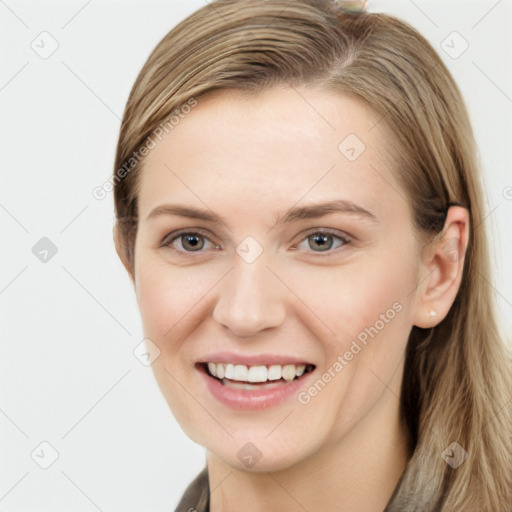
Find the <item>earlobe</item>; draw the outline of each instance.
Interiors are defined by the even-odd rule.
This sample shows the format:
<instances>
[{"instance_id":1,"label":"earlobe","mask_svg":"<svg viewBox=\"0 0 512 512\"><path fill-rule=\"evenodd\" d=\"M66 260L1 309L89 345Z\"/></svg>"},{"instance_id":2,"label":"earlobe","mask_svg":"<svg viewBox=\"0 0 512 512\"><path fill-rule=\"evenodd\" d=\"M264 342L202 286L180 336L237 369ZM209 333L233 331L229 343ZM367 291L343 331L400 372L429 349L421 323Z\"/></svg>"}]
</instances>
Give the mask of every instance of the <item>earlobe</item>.
<instances>
[{"instance_id":1,"label":"earlobe","mask_svg":"<svg viewBox=\"0 0 512 512\"><path fill-rule=\"evenodd\" d=\"M467 209L459 206L451 206L448 212L442 232L430 245L424 255L420 283L417 290L418 298L414 318L414 325L421 328L432 328L444 319L451 307L459 290L464 268L464 262L469 240L469 213Z\"/></svg>"}]
</instances>

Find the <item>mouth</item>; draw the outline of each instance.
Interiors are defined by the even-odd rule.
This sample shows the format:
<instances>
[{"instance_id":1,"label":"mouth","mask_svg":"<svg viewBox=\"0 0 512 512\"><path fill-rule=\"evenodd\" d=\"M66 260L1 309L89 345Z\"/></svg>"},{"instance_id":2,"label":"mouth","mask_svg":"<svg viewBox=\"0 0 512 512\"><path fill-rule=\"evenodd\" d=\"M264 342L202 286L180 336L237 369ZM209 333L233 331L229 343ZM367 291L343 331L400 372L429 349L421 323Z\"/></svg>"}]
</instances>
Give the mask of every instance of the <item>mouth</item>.
<instances>
[{"instance_id":1,"label":"mouth","mask_svg":"<svg viewBox=\"0 0 512 512\"><path fill-rule=\"evenodd\" d=\"M232 363L223 363L201 362L196 364L196 367L210 377L229 387L248 390L272 388L287 383L301 379L316 368L314 364L287 364L281 365L277 364L267 365L248 365Z\"/></svg>"}]
</instances>

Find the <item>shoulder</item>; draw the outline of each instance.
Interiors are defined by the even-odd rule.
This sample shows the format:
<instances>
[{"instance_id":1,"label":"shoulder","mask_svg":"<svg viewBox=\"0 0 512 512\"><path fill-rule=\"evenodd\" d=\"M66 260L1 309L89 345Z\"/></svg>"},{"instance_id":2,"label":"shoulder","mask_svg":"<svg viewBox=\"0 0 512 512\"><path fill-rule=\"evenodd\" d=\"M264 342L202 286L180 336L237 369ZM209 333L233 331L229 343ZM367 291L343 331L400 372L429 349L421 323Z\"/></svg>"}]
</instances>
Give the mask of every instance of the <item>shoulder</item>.
<instances>
[{"instance_id":1,"label":"shoulder","mask_svg":"<svg viewBox=\"0 0 512 512\"><path fill-rule=\"evenodd\" d=\"M209 485L207 468L205 467L188 486L177 507L174 512L209 512Z\"/></svg>"}]
</instances>

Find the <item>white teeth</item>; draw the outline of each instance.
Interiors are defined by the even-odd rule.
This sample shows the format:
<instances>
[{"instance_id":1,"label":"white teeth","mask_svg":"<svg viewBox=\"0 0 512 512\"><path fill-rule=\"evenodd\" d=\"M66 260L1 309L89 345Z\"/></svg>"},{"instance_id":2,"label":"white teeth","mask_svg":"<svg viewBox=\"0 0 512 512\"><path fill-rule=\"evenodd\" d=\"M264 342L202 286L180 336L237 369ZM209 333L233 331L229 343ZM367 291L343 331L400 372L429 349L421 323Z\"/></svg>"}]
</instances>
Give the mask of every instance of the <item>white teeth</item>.
<instances>
[{"instance_id":1,"label":"white teeth","mask_svg":"<svg viewBox=\"0 0 512 512\"><path fill-rule=\"evenodd\" d=\"M234 374L233 378L234 380L243 381L248 381L248 370L247 366L243 365L235 365L234 368Z\"/></svg>"},{"instance_id":2,"label":"white teeth","mask_svg":"<svg viewBox=\"0 0 512 512\"><path fill-rule=\"evenodd\" d=\"M273 365L268 368L268 380L277 380L281 378L281 365Z\"/></svg>"},{"instance_id":3,"label":"white teeth","mask_svg":"<svg viewBox=\"0 0 512 512\"><path fill-rule=\"evenodd\" d=\"M208 368L210 372L213 376L218 376L216 370L216 366L218 366L214 363L210 362L208 364Z\"/></svg>"},{"instance_id":4,"label":"white teeth","mask_svg":"<svg viewBox=\"0 0 512 512\"><path fill-rule=\"evenodd\" d=\"M226 365L225 366L225 378L232 379L234 379L234 365L232 364L228 364ZM217 366L218 366L222 363L218 363Z\"/></svg>"},{"instance_id":5,"label":"white teeth","mask_svg":"<svg viewBox=\"0 0 512 512\"><path fill-rule=\"evenodd\" d=\"M291 364L292 365L284 365L282 371L282 378L287 381L290 381L294 379L296 374L296 370L295 365Z\"/></svg>"},{"instance_id":6,"label":"white teeth","mask_svg":"<svg viewBox=\"0 0 512 512\"><path fill-rule=\"evenodd\" d=\"M267 380L267 370L266 366L252 366L249 368L248 375L248 381L251 382L266 382Z\"/></svg>"},{"instance_id":7,"label":"white teeth","mask_svg":"<svg viewBox=\"0 0 512 512\"><path fill-rule=\"evenodd\" d=\"M247 366L247 365L227 363L216 363L208 362L208 371L214 376L222 380L224 378L241 382L260 383L282 379L286 381L292 381L296 376L298 377L304 374L306 367L304 364L269 365L268 367L264 365Z\"/></svg>"}]
</instances>

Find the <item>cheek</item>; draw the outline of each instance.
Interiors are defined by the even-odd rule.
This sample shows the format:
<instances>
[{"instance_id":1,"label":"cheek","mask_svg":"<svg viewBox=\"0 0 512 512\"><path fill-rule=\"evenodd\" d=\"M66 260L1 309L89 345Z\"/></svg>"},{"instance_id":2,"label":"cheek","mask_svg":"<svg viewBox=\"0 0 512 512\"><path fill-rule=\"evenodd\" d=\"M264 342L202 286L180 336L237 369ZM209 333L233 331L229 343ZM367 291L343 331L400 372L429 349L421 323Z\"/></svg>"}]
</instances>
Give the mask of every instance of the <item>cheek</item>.
<instances>
[{"instance_id":1,"label":"cheek","mask_svg":"<svg viewBox=\"0 0 512 512\"><path fill-rule=\"evenodd\" d=\"M368 258L356 264L306 272L302 272L300 277L292 278L299 297L304 297L306 303L319 319L334 331L339 339L354 336L359 331L375 323L382 314L393 317L396 310L404 307L409 299L408 295L414 287L414 270L411 262L394 261L381 255L377 258Z\"/></svg>"},{"instance_id":2,"label":"cheek","mask_svg":"<svg viewBox=\"0 0 512 512\"><path fill-rule=\"evenodd\" d=\"M394 260L391 252L387 255L381 253L378 257L345 267L331 268L325 274L316 272L314 278L303 275L297 295L308 297L305 301L321 320L334 331L335 335L324 330L326 334L320 338L325 351L325 362L319 376L327 383L323 403L338 404L331 409L332 421L338 421L340 431L344 431L364 416L378 401L387 388L383 383L390 383L400 368L411 326L410 320L411 290L414 286L414 264L412 260ZM315 407L321 407L320 399Z\"/></svg>"},{"instance_id":3,"label":"cheek","mask_svg":"<svg viewBox=\"0 0 512 512\"><path fill-rule=\"evenodd\" d=\"M188 272L180 271L164 263L140 259L138 268L136 291L137 301L146 335L151 335L156 338L155 342L161 342L174 331L180 320L185 318L186 314L199 299L201 291L200 281L196 278L192 284L187 279Z\"/></svg>"},{"instance_id":4,"label":"cheek","mask_svg":"<svg viewBox=\"0 0 512 512\"><path fill-rule=\"evenodd\" d=\"M174 267L165 262L139 258L138 262L136 294L145 337L150 339L159 349L160 353L151 366L159 387L173 414L183 430L190 435L197 433L197 417L203 417L204 412L183 390L184 385L195 371L191 362L194 349L194 341L187 338L204 317L207 304L203 299L214 284L212 275L204 275L201 271Z\"/></svg>"},{"instance_id":5,"label":"cheek","mask_svg":"<svg viewBox=\"0 0 512 512\"><path fill-rule=\"evenodd\" d=\"M188 334L196 328L204 318L209 300L209 294L214 291L215 285L222 277L222 269L217 269L210 266L178 267L153 256L154 257L139 260L137 271L137 278L136 295L145 334L149 338L168 353L175 352L181 348Z\"/></svg>"},{"instance_id":6,"label":"cheek","mask_svg":"<svg viewBox=\"0 0 512 512\"><path fill-rule=\"evenodd\" d=\"M180 304L176 299L178 283L170 278L169 272L162 266L156 265L149 265L143 261L141 261L137 272L136 291L137 300L143 325L147 336L157 338L153 341L161 340L167 330L175 323L180 312Z\"/></svg>"}]
</instances>

